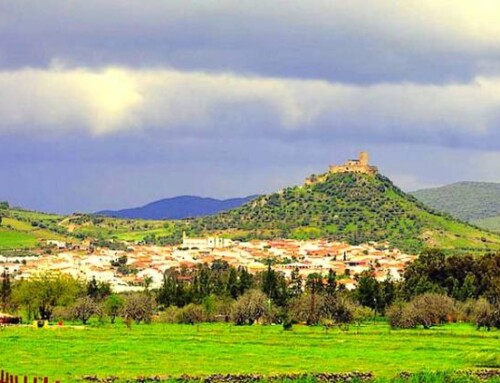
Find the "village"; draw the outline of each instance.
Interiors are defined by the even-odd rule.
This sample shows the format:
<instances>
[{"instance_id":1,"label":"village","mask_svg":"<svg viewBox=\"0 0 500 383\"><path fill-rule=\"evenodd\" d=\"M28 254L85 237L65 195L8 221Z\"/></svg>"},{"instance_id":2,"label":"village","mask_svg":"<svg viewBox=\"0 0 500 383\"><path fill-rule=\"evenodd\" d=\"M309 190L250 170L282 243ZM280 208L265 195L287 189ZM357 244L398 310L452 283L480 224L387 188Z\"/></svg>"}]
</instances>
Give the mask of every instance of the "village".
<instances>
[{"instance_id":1,"label":"village","mask_svg":"<svg viewBox=\"0 0 500 383\"><path fill-rule=\"evenodd\" d=\"M248 242L240 242L218 237L188 238L185 234L181 245L173 246L157 246L134 244L128 244L124 250L112 250L108 248L91 248L87 246L71 247L62 242L54 241L46 241L51 251L41 251L35 256L7 257L0 255L0 272L7 272L16 280L27 279L40 273L51 272L65 273L83 280L93 280L109 283L114 292L138 291L147 288L160 288L165 271L172 268L194 268L201 264L212 264L215 260L224 261L235 267L245 267L249 272L254 274L266 269L268 262L272 260L273 268L289 277L294 269L305 278L311 272L326 275L330 269L336 273L339 284L352 291L356 285L355 276L367 270L372 270L376 279L382 281L388 278L397 281L401 279L406 266L414 260L417 256L404 253L386 243L372 242L358 245L322 240L313 240L303 241L286 239L276 240L255 240Z\"/></svg>"}]
</instances>

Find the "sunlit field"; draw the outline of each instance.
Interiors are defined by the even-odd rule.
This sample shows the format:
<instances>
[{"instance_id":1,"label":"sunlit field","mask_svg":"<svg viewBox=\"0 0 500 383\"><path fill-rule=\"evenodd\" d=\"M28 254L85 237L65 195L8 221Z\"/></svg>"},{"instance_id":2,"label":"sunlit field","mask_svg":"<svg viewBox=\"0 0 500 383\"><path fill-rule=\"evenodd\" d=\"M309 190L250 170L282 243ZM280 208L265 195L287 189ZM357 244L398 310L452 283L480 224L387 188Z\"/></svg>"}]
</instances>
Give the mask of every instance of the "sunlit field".
<instances>
[{"instance_id":1,"label":"sunlit field","mask_svg":"<svg viewBox=\"0 0 500 383\"><path fill-rule=\"evenodd\" d=\"M402 371L450 371L500 366L500 331L479 331L468 325L457 324L426 330L391 330L383 323L364 326L357 330L353 326L347 332L332 328L326 332L322 327L295 326L292 331L283 331L282 326L262 326L240 327L224 324L204 324L200 326L157 324L135 325L130 329L121 324L98 327L69 327L42 329L27 327L11 327L0 330L0 357L2 368L19 374L44 375L66 382L77 381L82 375L117 376L123 379L148 375L163 375L178 376L182 374L205 375L216 373L259 373L265 375L300 372L325 372L372 371L376 377L391 377Z\"/></svg>"}]
</instances>

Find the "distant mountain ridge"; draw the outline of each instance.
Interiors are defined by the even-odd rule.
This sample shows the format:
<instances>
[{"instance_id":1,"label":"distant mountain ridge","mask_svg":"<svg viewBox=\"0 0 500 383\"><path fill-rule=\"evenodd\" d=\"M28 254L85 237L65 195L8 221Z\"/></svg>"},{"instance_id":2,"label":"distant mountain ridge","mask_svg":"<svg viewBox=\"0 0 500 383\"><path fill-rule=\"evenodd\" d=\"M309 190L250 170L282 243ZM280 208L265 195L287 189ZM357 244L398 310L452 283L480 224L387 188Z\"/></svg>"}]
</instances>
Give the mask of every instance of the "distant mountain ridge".
<instances>
[{"instance_id":1,"label":"distant mountain ridge","mask_svg":"<svg viewBox=\"0 0 500 383\"><path fill-rule=\"evenodd\" d=\"M256 198L256 195L240 198L234 198L222 200L211 198L184 195L155 201L140 207L117 210L104 210L93 214L126 219L146 219L151 220L191 218L210 215L238 207Z\"/></svg>"},{"instance_id":2,"label":"distant mountain ridge","mask_svg":"<svg viewBox=\"0 0 500 383\"><path fill-rule=\"evenodd\" d=\"M500 232L500 183L478 182L460 182L440 187L420 190L409 193L425 204L439 211L449 214L454 217L474 224L482 228L494 231Z\"/></svg>"},{"instance_id":3,"label":"distant mountain ridge","mask_svg":"<svg viewBox=\"0 0 500 383\"><path fill-rule=\"evenodd\" d=\"M420 190L410 193L411 194L425 204L439 211L445 212L459 219L466 221L471 221L498 216L500 216L500 183L474 182L459 182L452 184L440 187Z\"/></svg>"}]
</instances>

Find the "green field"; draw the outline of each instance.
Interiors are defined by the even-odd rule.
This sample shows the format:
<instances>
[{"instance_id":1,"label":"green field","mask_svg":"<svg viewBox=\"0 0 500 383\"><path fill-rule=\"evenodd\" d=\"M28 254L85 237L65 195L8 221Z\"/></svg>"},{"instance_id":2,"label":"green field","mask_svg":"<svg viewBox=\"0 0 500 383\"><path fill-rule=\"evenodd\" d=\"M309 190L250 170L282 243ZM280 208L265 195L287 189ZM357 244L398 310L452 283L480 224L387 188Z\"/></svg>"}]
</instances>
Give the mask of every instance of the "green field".
<instances>
[{"instance_id":1,"label":"green field","mask_svg":"<svg viewBox=\"0 0 500 383\"><path fill-rule=\"evenodd\" d=\"M34 247L37 243L36 237L28 233L22 232L17 231L4 228L0 228L0 250L13 249L17 249L30 248Z\"/></svg>"},{"instance_id":2,"label":"green field","mask_svg":"<svg viewBox=\"0 0 500 383\"><path fill-rule=\"evenodd\" d=\"M131 330L122 325L108 325L104 327L38 329L26 327L19 328L13 327L0 330L0 360L3 368L19 374L44 375L67 382L75 381L83 375L118 376L123 379L147 375L165 375L178 376L182 374L205 375L216 373L259 373L267 375L279 373L306 372L322 372L371 371L378 377L391 377L402 371L450 371L488 367L500 367L500 331L477 331L471 325L455 324L429 330L391 330L383 323L364 326L357 332L353 326L348 332L334 329L327 333L320 327L295 326L291 332L284 332L280 326L262 326L238 327L225 324L204 324L200 326L157 324L150 325L134 325Z\"/></svg>"},{"instance_id":3,"label":"green field","mask_svg":"<svg viewBox=\"0 0 500 383\"><path fill-rule=\"evenodd\" d=\"M0 228L0 250L17 249L28 249L36 247L39 242L47 239L60 240L66 240L67 238L50 230L37 227L33 227L30 223L16 218L6 217L2 221L2 225Z\"/></svg>"}]
</instances>

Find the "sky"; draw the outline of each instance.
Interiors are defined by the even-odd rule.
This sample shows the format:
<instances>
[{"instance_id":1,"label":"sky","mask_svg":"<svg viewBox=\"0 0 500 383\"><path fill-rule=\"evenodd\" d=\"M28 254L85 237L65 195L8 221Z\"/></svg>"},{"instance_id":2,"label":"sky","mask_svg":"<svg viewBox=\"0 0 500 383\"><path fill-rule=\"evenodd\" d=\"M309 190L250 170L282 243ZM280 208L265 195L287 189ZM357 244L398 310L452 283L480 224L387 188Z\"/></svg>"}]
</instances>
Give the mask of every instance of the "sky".
<instances>
[{"instance_id":1,"label":"sky","mask_svg":"<svg viewBox=\"0 0 500 383\"><path fill-rule=\"evenodd\" d=\"M310 174L325 172L329 166L356 157L361 150L369 151L372 162L401 188L408 191L465 180L500 182L500 2L494 0L295 0L280 1L228 0L112 0L0 0L0 199L30 209L61 213L84 212L139 206L154 200L185 194L225 198L264 193L300 183Z\"/></svg>"}]
</instances>

